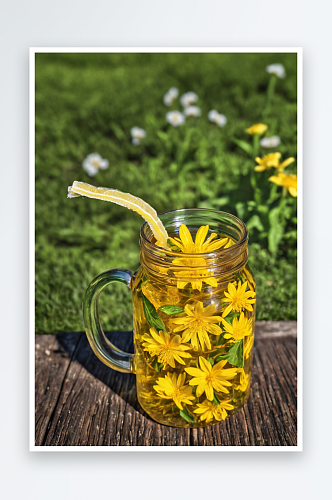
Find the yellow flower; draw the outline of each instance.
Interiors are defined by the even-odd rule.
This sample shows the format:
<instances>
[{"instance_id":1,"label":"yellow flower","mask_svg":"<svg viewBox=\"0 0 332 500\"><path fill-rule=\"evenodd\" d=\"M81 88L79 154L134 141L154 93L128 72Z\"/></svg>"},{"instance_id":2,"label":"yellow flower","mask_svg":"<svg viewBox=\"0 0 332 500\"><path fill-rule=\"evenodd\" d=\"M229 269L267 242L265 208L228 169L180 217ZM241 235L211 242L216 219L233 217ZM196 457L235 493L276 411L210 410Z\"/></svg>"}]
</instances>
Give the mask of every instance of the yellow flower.
<instances>
[{"instance_id":1,"label":"yellow flower","mask_svg":"<svg viewBox=\"0 0 332 500\"><path fill-rule=\"evenodd\" d=\"M289 165L295 161L295 158L291 157L282 162L278 167L278 172L283 172L284 169Z\"/></svg>"},{"instance_id":2,"label":"yellow flower","mask_svg":"<svg viewBox=\"0 0 332 500\"><path fill-rule=\"evenodd\" d=\"M226 410L231 410L235 407L228 402L231 400L225 401L220 401L220 406L206 399L202 404L198 403L197 406L198 408L193 412L200 415L200 420L202 421L206 420L206 423L208 423L215 419L219 421L224 420L227 416Z\"/></svg>"},{"instance_id":3,"label":"yellow flower","mask_svg":"<svg viewBox=\"0 0 332 500\"><path fill-rule=\"evenodd\" d=\"M178 318L172 320L172 324L180 325L173 329L173 332L178 332L184 330L182 334L182 341L187 343L190 339L192 345L195 350L198 350L200 344L203 351L206 345L208 349L211 349L211 345L208 333L212 333L214 335L219 335L223 332L220 327L215 323L220 323L222 317L218 316L212 316L217 312L215 305L211 304L204 308L202 302L198 302L194 305L187 304L184 309L187 316Z\"/></svg>"},{"instance_id":4,"label":"yellow flower","mask_svg":"<svg viewBox=\"0 0 332 500\"><path fill-rule=\"evenodd\" d=\"M247 337L246 343L244 349L244 357L246 360L249 356L254 343L254 337L252 334L248 339Z\"/></svg>"},{"instance_id":5,"label":"yellow flower","mask_svg":"<svg viewBox=\"0 0 332 500\"><path fill-rule=\"evenodd\" d=\"M238 373L240 373L240 379L239 384L235 385L234 388L243 392L246 391L246 390L248 386L250 377L249 374L246 374L243 368L239 368Z\"/></svg>"},{"instance_id":6,"label":"yellow flower","mask_svg":"<svg viewBox=\"0 0 332 500\"><path fill-rule=\"evenodd\" d=\"M279 161L281 157L281 153L277 152L275 153L271 153L266 155L262 158L258 157L255 158L255 160L258 164L259 165L255 166L255 171L262 171L270 169L272 167L278 167L279 165Z\"/></svg>"},{"instance_id":7,"label":"yellow flower","mask_svg":"<svg viewBox=\"0 0 332 500\"><path fill-rule=\"evenodd\" d=\"M223 337L227 339L232 339L233 342L237 342L242 339L246 336L251 335L252 331L252 319L249 320L245 317L243 312L241 312L240 317L233 319L232 325L223 319L222 318L222 323L227 333Z\"/></svg>"},{"instance_id":8,"label":"yellow flower","mask_svg":"<svg viewBox=\"0 0 332 500\"><path fill-rule=\"evenodd\" d=\"M265 124L259 123L251 126L250 128L244 130L249 134L252 135L257 134L261 135L262 134L268 129L268 126Z\"/></svg>"},{"instance_id":9,"label":"yellow flower","mask_svg":"<svg viewBox=\"0 0 332 500\"><path fill-rule=\"evenodd\" d=\"M232 385L228 380L234 378L237 373L237 368L223 369L228 360L223 360L219 362L212 367L210 363L200 355L199 360L200 369L192 367L184 369L188 374L196 378L189 380L189 384L193 386L197 386L196 392L196 396L199 397L205 392L207 399L211 401L214 399L214 389L218 392L229 393L228 387Z\"/></svg>"},{"instance_id":10,"label":"yellow flower","mask_svg":"<svg viewBox=\"0 0 332 500\"><path fill-rule=\"evenodd\" d=\"M246 291L247 285L248 287L248 283L246 280L241 286L241 282L239 280L237 289L233 283L228 283L228 292L225 292L225 298L221 299L221 302L225 302L229 304L224 311L222 317L225 317L233 310L240 313L243 308L249 311L253 311L252 303L253 305L257 299L255 299L256 293L250 290Z\"/></svg>"},{"instance_id":11,"label":"yellow flower","mask_svg":"<svg viewBox=\"0 0 332 500\"><path fill-rule=\"evenodd\" d=\"M213 271L206 270L206 261L202 258L187 258L178 258L173 260L173 264L185 268L185 271L178 271L177 268L172 269L176 278L179 278L177 282L177 288L183 289L188 283L191 284L193 290L194 289L201 290L203 282L208 284L213 287L217 287L217 280L213 277L214 275ZM199 268L201 269L194 269Z\"/></svg>"},{"instance_id":12,"label":"yellow flower","mask_svg":"<svg viewBox=\"0 0 332 500\"><path fill-rule=\"evenodd\" d=\"M170 241L176 246L180 248L182 252L187 253L206 253L213 252L217 250L227 243L228 238L218 239L217 241L211 242L218 236L216 233L212 233L206 241L205 240L209 229L209 225L201 226L198 230L195 239L195 243L194 243L190 232L186 225L182 224L179 229L179 234L180 238L176 238L169 237Z\"/></svg>"},{"instance_id":13,"label":"yellow flower","mask_svg":"<svg viewBox=\"0 0 332 500\"><path fill-rule=\"evenodd\" d=\"M263 171L268 170L272 167L277 168L278 172L282 172L286 167L295 161L295 158L291 157L285 160L281 163L279 161L281 157L281 153L277 152L275 153L271 153L266 155L262 158L256 157L255 160L258 164L259 165L255 166L255 171Z\"/></svg>"},{"instance_id":14,"label":"yellow flower","mask_svg":"<svg viewBox=\"0 0 332 500\"><path fill-rule=\"evenodd\" d=\"M177 305L181 299L180 295L177 288L173 286L162 286L164 287L157 286L153 286L150 282L146 282L142 287L142 290L146 298L153 304L156 309L163 305L171 304L173 305Z\"/></svg>"},{"instance_id":15,"label":"yellow flower","mask_svg":"<svg viewBox=\"0 0 332 500\"><path fill-rule=\"evenodd\" d=\"M192 405L196 397L192 394L192 390L190 386L184 384L186 378L186 374L182 373L177 377L176 373L171 374L167 373L165 377L157 379L157 385L153 386L157 393L160 398L167 399L172 399L175 403L179 409L183 410L182 403Z\"/></svg>"},{"instance_id":16,"label":"yellow flower","mask_svg":"<svg viewBox=\"0 0 332 500\"><path fill-rule=\"evenodd\" d=\"M143 335L144 344L143 342L144 351L148 351L151 356L158 356L158 362L163 363L164 368L168 365L175 369L175 361L177 361L184 366L185 362L180 358L189 358L192 356L188 353L184 352L190 349L190 346L188 346L181 344L181 337L178 335L171 336L168 332L159 331L159 335L155 328L150 328L150 335L146 334Z\"/></svg>"},{"instance_id":17,"label":"yellow flower","mask_svg":"<svg viewBox=\"0 0 332 500\"><path fill-rule=\"evenodd\" d=\"M235 243L235 241L230 238L229 237L228 242L224 247L224 249L228 248L234 245Z\"/></svg>"},{"instance_id":18,"label":"yellow flower","mask_svg":"<svg viewBox=\"0 0 332 500\"><path fill-rule=\"evenodd\" d=\"M296 197L297 197L297 176L294 174L285 174L281 172L276 176L270 176L269 180L280 186L282 186L288 190L291 196Z\"/></svg>"}]
</instances>

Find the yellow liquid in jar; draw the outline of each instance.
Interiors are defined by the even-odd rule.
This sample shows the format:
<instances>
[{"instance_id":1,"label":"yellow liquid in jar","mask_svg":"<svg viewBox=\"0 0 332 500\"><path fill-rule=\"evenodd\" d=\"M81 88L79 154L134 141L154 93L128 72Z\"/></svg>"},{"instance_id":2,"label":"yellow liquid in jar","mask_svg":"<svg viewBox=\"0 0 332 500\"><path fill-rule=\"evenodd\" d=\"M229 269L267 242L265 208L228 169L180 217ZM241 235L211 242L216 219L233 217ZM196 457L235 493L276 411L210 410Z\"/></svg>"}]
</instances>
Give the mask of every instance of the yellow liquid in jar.
<instances>
[{"instance_id":1,"label":"yellow liquid in jar","mask_svg":"<svg viewBox=\"0 0 332 500\"><path fill-rule=\"evenodd\" d=\"M241 408L249 397L253 349L255 304L250 308L245 300L238 302L238 310L232 309L223 320L214 321L211 317L221 318L230 303L224 301L229 290L229 282L238 290L246 283L244 290L253 292L248 298L254 298L255 285L250 269L246 266L235 274L229 276L227 281L219 281L215 287L203 281L200 290L194 289L190 281L182 288L177 288L176 281L148 273L142 265L135 278L133 298L134 336L136 359L136 378L138 399L142 407L153 419L162 424L178 427L200 427L218 423ZM171 305L177 307L176 314L170 315L159 309ZM196 340L188 339L185 331L190 319L192 327L190 333ZM200 327L207 337L208 341L200 340L198 333ZM213 306L213 310L208 316L204 316L207 306ZM228 338L227 328L239 337ZM211 332L216 330L215 326L221 330L218 334ZM194 316L189 316L188 311L193 311ZM147 305L150 309L150 313L146 311ZM239 291L240 299L244 294ZM248 307L239 307L240 303ZM200 381L195 384L189 382ZM164 328L158 329L161 324Z\"/></svg>"}]
</instances>

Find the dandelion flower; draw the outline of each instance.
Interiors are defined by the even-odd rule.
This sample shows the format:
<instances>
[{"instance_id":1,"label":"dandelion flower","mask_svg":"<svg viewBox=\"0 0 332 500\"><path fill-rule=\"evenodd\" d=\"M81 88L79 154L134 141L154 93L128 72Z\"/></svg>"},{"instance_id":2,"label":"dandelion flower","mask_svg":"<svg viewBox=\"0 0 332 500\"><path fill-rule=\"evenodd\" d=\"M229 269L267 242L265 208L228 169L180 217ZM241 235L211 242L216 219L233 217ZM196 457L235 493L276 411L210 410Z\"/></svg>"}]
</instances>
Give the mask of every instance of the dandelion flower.
<instances>
[{"instance_id":1,"label":"dandelion flower","mask_svg":"<svg viewBox=\"0 0 332 500\"><path fill-rule=\"evenodd\" d=\"M190 367L184 369L188 374L194 377L189 381L189 385L193 386L197 386L196 392L196 396L199 397L205 392L207 399L211 401L214 399L214 391L225 393L229 393L228 387L233 385L228 381L237 375L237 368L233 368L225 369L223 368L227 362L227 360L222 360L213 366L204 358L200 355L199 360L200 369L198 368Z\"/></svg>"},{"instance_id":2,"label":"dandelion flower","mask_svg":"<svg viewBox=\"0 0 332 500\"><path fill-rule=\"evenodd\" d=\"M185 121L185 118L183 114L179 111L168 111L170 112L166 113L166 119L168 122L169 123L175 127L182 125Z\"/></svg>"},{"instance_id":3,"label":"dandelion flower","mask_svg":"<svg viewBox=\"0 0 332 500\"><path fill-rule=\"evenodd\" d=\"M273 167L278 167L279 165L279 161L281 157L281 153L277 152L275 153L271 153L266 155L262 158L258 157L255 158L255 160L258 164L259 165L255 166L255 171L263 171L268 170Z\"/></svg>"},{"instance_id":4,"label":"dandelion flower","mask_svg":"<svg viewBox=\"0 0 332 500\"><path fill-rule=\"evenodd\" d=\"M273 136L269 137L266 137L261 139L260 141L260 145L264 148L274 148L279 146L281 141L279 136Z\"/></svg>"},{"instance_id":5,"label":"dandelion flower","mask_svg":"<svg viewBox=\"0 0 332 500\"><path fill-rule=\"evenodd\" d=\"M184 366L185 363L182 358L190 358L191 354L184 352L190 349L190 346L183 345L179 335L171 335L167 332L161 331L158 334L155 328L150 328L150 335L146 334L143 335L143 341L144 351L148 351L151 356L158 356L158 362L163 363L164 368L168 365L175 369L175 361L177 361Z\"/></svg>"},{"instance_id":6,"label":"dandelion flower","mask_svg":"<svg viewBox=\"0 0 332 500\"><path fill-rule=\"evenodd\" d=\"M194 92L187 92L181 96L180 101L183 107L187 107L197 102L198 98L198 95Z\"/></svg>"},{"instance_id":7,"label":"dandelion flower","mask_svg":"<svg viewBox=\"0 0 332 500\"><path fill-rule=\"evenodd\" d=\"M222 323L226 331L224 335L224 339L231 339L232 342L237 342L242 339L246 336L252 335L252 319L249 320L245 317L242 311L239 318L234 317L232 324L230 324L222 318Z\"/></svg>"},{"instance_id":8,"label":"dandelion flower","mask_svg":"<svg viewBox=\"0 0 332 500\"><path fill-rule=\"evenodd\" d=\"M268 179L272 182L280 186L282 186L288 190L291 196L296 197L297 197L297 176L294 174L286 174L282 172L278 172L278 176L272 176Z\"/></svg>"},{"instance_id":9,"label":"dandelion flower","mask_svg":"<svg viewBox=\"0 0 332 500\"><path fill-rule=\"evenodd\" d=\"M252 135L256 134L261 135L268 129L268 126L266 124L258 123L244 130L249 134Z\"/></svg>"},{"instance_id":10,"label":"dandelion flower","mask_svg":"<svg viewBox=\"0 0 332 500\"><path fill-rule=\"evenodd\" d=\"M227 119L225 115L218 113L219 112L215 110L211 110L208 114L208 119L212 122L216 124L221 127L222 127L227 123Z\"/></svg>"},{"instance_id":11,"label":"dandelion flower","mask_svg":"<svg viewBox=\"0 0 332 500\"><path fill-rule=\"evenodd\" d=\"M243 392L246 391L248 386L250 377L249 374L246 374L243 368L239 368L238 373L240 373L240 379L239 384L235 385L234 388Z\"/></svg>"},{"instance_id":12,"label":"dandelion flower","mask_svg":"<svg viewBox=\"0 0 332 500\"><path fill-rule=\"evenodd\" d=\"M130 132L131 133L132 141L133 144L136 145L140 144L141 140L145 138L146 136L146 132L144 129L137 127L133 127Z\"/></svg>"},{"instance_id":13,"label":"dandelion flower","mask_svg":"<svg viewBox=\"0 0 332 500\"><path fill-rule=\"evenodd\" d=\"M179 90L175 87L171 87L165 94L163 98L163 101L166 106L171 106L174 101L178 96L179 94Z\"/></svg>"},{"instance_id":14,"label":"dandelion flower","mask_svg":"<svg viewBox=\"0 0 332 500\"><path fill-rule=\"evenodd\" d=\"M281 64L273 64L266 66L266 71L271 74L275 75L279 78L285 78L286 74L284 66Z\"/></svg>"},{"instance_id":15,"label":"dandelion flower","mask_svg":"<svg viewBox=\"0 0 332 500\"><path fill-rule=\"evenodd\" d=\"M90 177L95 176L97 173L99 169L103 170L108 168L109 165L109 161L107 159L103 159L98 153L90 153L84 160L82 164L83 168L87 173Z\"/></svg>"},{"instance_id":16,"label":"dandelion flower","mask_svg":"<svg viewBox=\"0 0 332 500\"><path fill-rule=\"evenodd\" d=\"M289 165L295 161L295 158L293 157L291 157L285 160L280 164L279 164L278 168L278 172L283 172L284 169Z\"/></svg>"},{"instance_id":17,"label":"dandelion flower","mask_svg":"<svg viewBox=\"0 0 332 500\"><path fill-rule=\"evenodd\" d=\"M230 400L225 401L221 401L219 405L216 404L206 399L203 403L198 403L197 406L198 407L194 412L200 416L200 421L206 421L206 423L210 423L214 419L219 421L224 420L227 416L227 411L225 410L230 410L235 409L233 405L229 404Z\"/></svg>"},{"instance_id":18,"label":"dandelion flower","mask_svg":"<svg viewBox=\"0 0 332 500\"><path fill-rule=\"evenodd\" d=\"M254 336L252 335L249 337L247 337L246 342L244 349L244 358L247 359L248 359L249 356L254 343Z\"/></svg>"},{"instance_id":19,"label":"dandelion flower","mask_svg":"<svg viewBox=\"0 0 332 500\"><path fill-rule=\"evenodd\" d=\"M212 243L212 241L218 236L217 233L212 233L205 242L205 240L209 229L209 225L201 226L197 231L194 244L190 231L185 224L181 224L179 230L179 234L180 238L174 237L175 238L169 237L170 241L176 246L180 248L182 252L187 253L206 253L213 252L220 248L226 244L229 238L220 238Z\"/></svg>"},{"instance_id":20,"label":"dandelion flower","mask_svg":"<svg viewBox=\"0 0 332 500\"><path fill-rule=\"evenodd\" d=\"M278 168L278 172L282 172L286 167L295 161L295 158L291 157L285 160L281 163L279 161L281 157L281 155L278 151L277 153L271 153L267 155L266 154L263 158L257 157L256 156L255 161L259 164L255 166L255 171L259 171L259 172L263 171L268 170L272 167Z\"/></svg>"},{"instance_id":21,"label":"dandelion flower","mask_svg":"<svg viewBox=\"0 0 332 500\"><path fill-rule=\"evenodd\" d=\"M197 290L201 291L203 283L204 282L208 284L213 287L217 287L217 281L214 277L213 271L206 270L206 264L204 258L178 258L174 259L172 263L178 267L172 269L176 278L178 278L177 284L177 288L181 289L185 287L188 283L191 284L193 290ZM178 271L179 267L181 267L185 270L182 271Z\"/></svg>"},{"instance_id":22,"label":"dandelion flower","mask_svg":"<svg viewBox=\"0 0 332 500\"><path fill-rule=\"evenodd\" d=\"M217 233L213 233L206 239L207 234L209 229L208 225L199 227L196 236L194 244L191 234L186 225L182 224L179 229L179 234L180 238L170 238L170 241L180 249L183 253L204 253L213 252L225 245L229 239L225 238L220 238L215 241L212 241L217 237ZM191 283L193 289L201 290L203 281L209 284L213 287L217 287L217 282L212 271L205 270L205 260L202 258L177 258L173 260L173 265L188 268L180 272L176 267L173 274L178 278L177 285L178 288L184 288L186 284Z\"/></svg>"},{"instance_id":23,"label":"dandelion flower","mask_svg":"<svg viewBox=\"0 0 332 500\"><path fill-rule=\"evenodd\" d=\"M171 320L173 325L180 325L173 328L173 333L183 331L182 336L182 342L188 342L190 339L192 346L197 351L200 343L202 350L206 347L211 350L211 345L208 333L215 335L220 335L222 331L218 324L221 320L221 316L213 316L217 312L214 304L208 305L205 309L202 302L198 302L194 305L187 304L184 309L186 316Z\"/></svg>"},{"instance_id":24,"label":"dandelion flower","mask_svg":"<svg viewBox=\"0 0 332 500\"><path fill-rule=\"evenodd\" d=\"M182 373L177 377L176 373L167 373L164 378L159 378L156 383L158 385L153 386L157 393L160 398L167 399L172 399L180 410L183 410L183 403L187 404L192 405L196 397L192 394L192 390L189 385L185 385L186 374Z\"/></svg>"},{"instance_id":25,"label":"dandelion flower","mask_svg":"<svg viewBox=\"0 0 332 500\"><path fill-rule=\"evenodd\" d=\"M197 106L192 105L187 107L186 107L183 112L185 116L190 117L199 117L201 114L201 109Z\"/></svg>"},{"instance_id":26,"label":"dandelion flower","mask_svg":"<svg viewBox=\"0 0 332 500\"><path fill-rule=\"evenodd\" d=\"M222 317L226 317L232 310L237 312L241 312L244 309L251 311L253 310L252 304L254 304L256 299L255 300L256 293L250 290L246 291L247 285L248 287L248 283L246 280L242 285L239 280L237 288L233 283L228 283L228 291L224 293L226 298L221 299L221 302L225 302L229 304L224 311Z\"/></svg>"}]
</instances>

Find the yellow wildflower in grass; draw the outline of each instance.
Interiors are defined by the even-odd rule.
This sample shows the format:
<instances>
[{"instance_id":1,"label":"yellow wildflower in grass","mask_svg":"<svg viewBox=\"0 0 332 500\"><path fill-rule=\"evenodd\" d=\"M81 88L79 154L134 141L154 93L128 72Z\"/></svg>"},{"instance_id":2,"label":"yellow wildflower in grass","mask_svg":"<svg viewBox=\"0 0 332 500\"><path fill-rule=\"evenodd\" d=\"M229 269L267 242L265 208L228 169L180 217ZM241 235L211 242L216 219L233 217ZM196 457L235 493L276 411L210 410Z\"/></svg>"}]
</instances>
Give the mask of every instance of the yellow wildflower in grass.
<instances>
[{"instance_id":1,"label":"yellow wildflower in grass","mask_svg":"<svg viewBox=\"0 0 332 500\"><path fill-rule=\"evenodd\" d=\"M181 271L176 270L179 268L172 269L176 278L178 278L177 284L177 288L181 289L185 287L188 283L192 285L192 289L201 291L204 282L208 284L213 287L217 287L217 281L214 277L213 271L209 271L205 269L206 265L204 258L178 258L173 260L173 264L185 268L185 270ZM198 267L202 269L194 269Z\"/></svg>"},{"instance_id":2,"label":"yellow wildflower in grass","mask_svg":"<svg viewBox=\"0 0 332 500\"><path fill-rule=\"evenodd\" d=\"M252 335L248 338L247 336L246 343L244 349L244 358L247 359L248 359L249 356L254 343L254 336Z\"/></svg>"},{"instance_id":3,"label":"yellow wildflower in grass","mask_svg":"<svg viewBox=\"0 0 332 500\"><path fill-rule=\"evenodd\" d=\"M223 360L212 366L207 360L200 356L199 361L200 369L192 367L185 368L185 371L194 378L189 381L190 386L197 386L196 392L196 396L199 397L205 392L207 399L211 401L214 399L214 391L225 393L229 393L229 389L225 388L233 385L228 381L237 375L237 368L233 368L225 369L223 368L227 362L227 360Z\"/></svg>"},{"instance_id":4,"label":"yellow wildflower in grass","mask_svg":"<svg viewBox=\"0 0 332 500\"><path fill-rule=\"evenodd\" d=\"M158 362L163 363L164 368L168 365L175 369L175 361L177 361L184 366L185 363L182 358L191 358L191 355L185 351L189 350L190 346L183 345L181 342L181 337L178 335L171 335L167 332L161 331L158 334L155 328L150 328L150 335L146 334L143 335L143 341L144 351L148 351L151 356L158 356Z\"/></svg>"},{"instance_id":5,"label":"yellow wildflower in grass","mask_svg":"<svg viewBox=\"0 0 332 500\"><path fill-rule=\"evenodd\" d=\"M206 423L208 423L215 419L219 421L224 420L227 416L227 410L231 410L235 407L228 402L231 400L225 401L220 401L220 406L206 399L202 404L198 403L197 406L198 408L193 412L200 415L200 420L202 421L206 420Z\"/></svg>"},{"instance_id":6,"label":"yellow wildflower in grass","mask_svg":"<svg viewBox=\"0 0 332 500\"><path fill-rule=\"evenodd\" d=\"M245 317L243 312L241 312L240 317L233 319L232 324L230 324L222 318L222 323L227 333L223 334L225 339L233 339L230 341L237 342L242 339L246 336L252 335L252 319L249 320Z\"/></svg>"},{"instance_id":7,"label":"yellow wildflower in grass","mask_svg":"<svg viewBox=\"0 0 332 500\"><path fill-rule=\"evenodd\" d=\"M277 152L275 153L271 153L266 155L262 158L256 156L255 161L259 164L255 166L255 171L259 171L259 172L263 171L268 170L273 167L278 169L278 172L282 172L286 167L295 161L295 158L291 157L285 160L281 164L279 161L281 157L281 153Z\"/></svg>"},{"instance_id":8,"label":"yellow wildflower in grass","mask_svg":"<svg viewBox=\"0 0 332 500\"><path fill-rule=\"evenodd\" d=\"M216 241L212 242L218 235L215 233L211 234L205 242L205 240L209 229L209 225L201 226L197 231L194 243L190 232L186 225L182 224L179 229L179 234L180 238L174 237L175 238L169 237L170 241L176 246L180 248L182 252L187 253L206 253L213 252L217 250L226 244L229 238L223 238Z\"/></svg>"},{"instance_id":9,"label":"yellow wildflower in grass","mask_svg":"<svg viewBox=\"0 0 332 500\"><path fill-rule=\"evenodd\" d=\"M245 129L245 133L246 132L251 135L258 134L260 135L264 133L268 128L269 127L265 124L260 123L252 125L250 128Z\"/></svg>"},{"instance_id":10,"label":"yellow wildflower in grass","mask_svg":"<svg viewBox=\"0 0 332 500\"><path fill-rule=\"evenodd\" d=\"M253 305L257 299L255 299L256 293L250 290L246 291L247 285L248 287L248 283L246 280L241 286L241 282L239 280L237 287L232 283L228 283L228 292L224 291L225 298L221 299L221 302L225 302L229 304L224 311L222 315L223 318L227 316L232 310L240 313L243 308L249 311L253 311L252 303Z\"/></svg>"},{"instance_id":11,"label":"yellow wildflower in grass","mask_svg":"<svg viewBox=\"0 0 332 500\"><path fill-rule=\"evenodd\" d=\"M250 377L249 374L246 374L243 368L239 368L238 373L240 373L240 379L239 384L238 384L233 387L237 390L244 392L246 391L248 386Z\"/></svg>"},{"instance_id":12,"label":"yellow wildflower in grass","mask_svg":"<svg viewBox=\"0 0 332 500\"><path fill-rule=\"evenodd\" d=\"M278 168L278 172L283 172L284 169L289 165L295 161L295 158L293 157L291 157L285 160L280 164L279 164Z\"/></svg>"},{"instance_id":13,"label":"yellow wildflower in grass","mask_svg":"<svg viewBox=\"0 0 332 500\"><path fill-rule=\"evenodd\" d=\"M289 191L290 195L294 197L297 197L297 176L294 174L285 174L279 171L278 176L273 176L269 177L269 180L274 183L280 186L282 186Z\"/></svg>"},{"instance_id":14,"label":"yellow wildflower in grass","mask_svg":"<svg viewBox=\"0 0 332 500\"><path fill-rule=\"evenodd\" d=\"M275 153L271 153L266 155L262 158L258 157L255 158L255 160L258 164L259 165L255 166L255 171L263 171L268 170L273 167L275 167L275 168L279 166L279 161L281 157L281 153L277 152Z\"/></svg>"},{"instance_id":15,"label":"yellow wildflower in grass","mask_svg":"<svg viewBox=\"0 0 332 500\"><path fill-rule=\"evenodd\" d=\"M176 373L170 374L168 372L164 378L158 378L157 385L153 386L157 393L160 398L167 399L172 399L179 409L183 411L183 403L187 404L192 405L196 397L192 394L192 390L189 385L185 385L186 374L182 373L177 377Z\"/></svg>"},{"instance_id":16,"label":"yellow wildflower in grass","mask_svg":"<svg viewBox=\"0 0 332 500\"><path fill-rule=\"evenodd\" d=\"M195 350L198 350L200 344L203 351L207 346L207 349L211 349L211 345L208 333L215 335L221 335L222 329L215 323L220 323L222 318L219 316L212 316L217 312L215 305L211 304L204 308L202 302L198 302L194 305L187 304L184 309L187 316L173 319L172 323L177 326L173 330L174 333L184 330L182 334L182 342L187 342L190 340L192 345Z\"/></svg>"}]
</instances>

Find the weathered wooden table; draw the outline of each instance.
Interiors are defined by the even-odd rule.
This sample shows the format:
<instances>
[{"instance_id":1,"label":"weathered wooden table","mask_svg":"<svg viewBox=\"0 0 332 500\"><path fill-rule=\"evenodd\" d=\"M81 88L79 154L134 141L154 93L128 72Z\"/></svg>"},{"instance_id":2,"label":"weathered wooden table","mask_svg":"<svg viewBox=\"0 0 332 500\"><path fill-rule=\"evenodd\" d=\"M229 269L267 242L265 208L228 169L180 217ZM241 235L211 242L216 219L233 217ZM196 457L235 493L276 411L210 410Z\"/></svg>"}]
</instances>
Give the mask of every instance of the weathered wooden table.
<instances>
[{"instance_id":1,"label":"weathered wooden table","mask_svg":"<svg viewBox=\"0 0 332 500\"><path fill-rule=\"evenodd\" d=\"M134 375L115 372L101 363L93 353L87 341L85 333L70 333L55 335L36 336L36 385L35 446L264 446L297 446L296 403L297 373L296 368L296 321L285 322L257 322L251 391L249 400L243 409L219 424L199 429L177 429L161 425L153 421L142 409L137 401ZM108 335L115 345L126 351L133 352L132 332L113 332Z\"/></svg>"}]
</instances>

